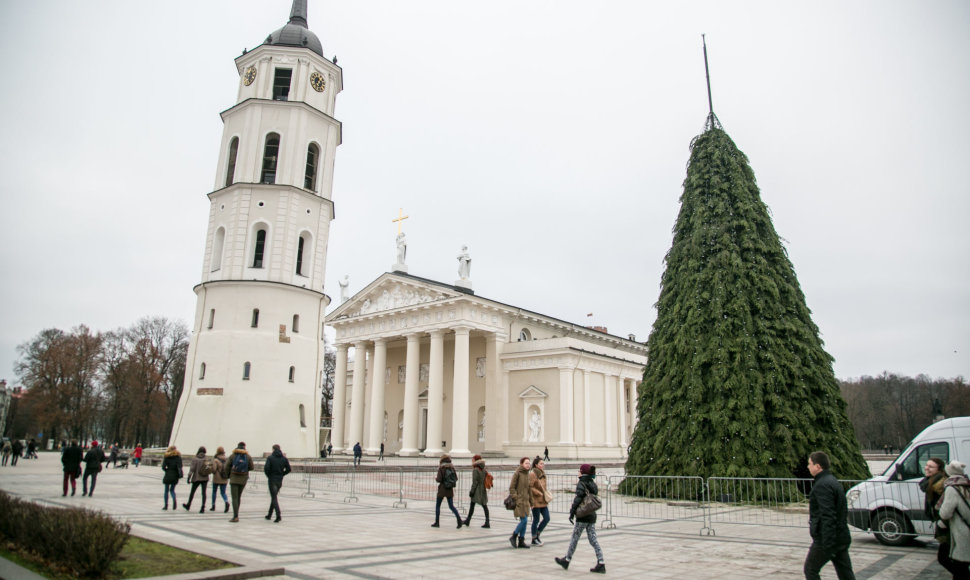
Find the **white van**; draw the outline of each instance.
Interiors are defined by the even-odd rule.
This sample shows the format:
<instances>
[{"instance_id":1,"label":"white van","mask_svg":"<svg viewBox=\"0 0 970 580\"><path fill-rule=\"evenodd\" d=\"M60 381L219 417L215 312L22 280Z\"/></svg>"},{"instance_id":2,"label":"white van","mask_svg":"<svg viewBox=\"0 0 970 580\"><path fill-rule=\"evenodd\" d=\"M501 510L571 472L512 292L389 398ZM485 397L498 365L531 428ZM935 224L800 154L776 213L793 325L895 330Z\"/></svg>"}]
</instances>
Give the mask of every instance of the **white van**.
<instances>
[{"instance_id":1,"label":"white van","mask_svg":"<svg viewBox=\"0 0 970 580\"><path fill-rule=\"evenodd\" d=\"M904 545L921 535L934 535L933 525L924 512L924 494L917 483L924 477L923 469L929 457L937 457L948 463L954 459L970 465L970 417L955 417L937 422L926 428L909 443L904 450L882 474L852 487L847 493L849 525L874 533L878 541L887 545Z\"/></svg>"}]
</instances>

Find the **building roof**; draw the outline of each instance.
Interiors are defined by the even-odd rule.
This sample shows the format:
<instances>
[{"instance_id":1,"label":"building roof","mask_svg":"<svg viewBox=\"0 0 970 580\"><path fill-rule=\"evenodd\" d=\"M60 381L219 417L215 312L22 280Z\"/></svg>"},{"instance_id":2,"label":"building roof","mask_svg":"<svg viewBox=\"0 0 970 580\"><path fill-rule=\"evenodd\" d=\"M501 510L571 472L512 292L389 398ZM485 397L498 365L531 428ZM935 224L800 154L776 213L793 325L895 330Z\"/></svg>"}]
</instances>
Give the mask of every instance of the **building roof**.
<instances>
[{"instance_id":1,"label":"building roof","mask_svg":"<svg viewBox=\"0 0 970 580\"><path fill-rule=\"evenodd\" d=\"M270 33L263 44L270 45L299 47L306 48L323 57L322 45L318 37L308 29L307 20L307 0L294 0L292 6L288 23L282 27Z\"/></svg>"}]
</instances>

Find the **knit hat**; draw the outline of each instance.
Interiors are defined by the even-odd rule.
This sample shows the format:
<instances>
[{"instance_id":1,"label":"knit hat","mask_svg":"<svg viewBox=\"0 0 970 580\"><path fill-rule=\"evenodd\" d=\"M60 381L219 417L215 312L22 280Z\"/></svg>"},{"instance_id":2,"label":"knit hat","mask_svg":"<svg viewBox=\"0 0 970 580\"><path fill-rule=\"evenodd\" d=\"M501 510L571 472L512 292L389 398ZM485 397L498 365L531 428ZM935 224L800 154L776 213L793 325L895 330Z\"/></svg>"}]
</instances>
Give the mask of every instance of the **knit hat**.
<instances>
[{"instance_id":1,"label":"knit hat","mask_svg":"<svg viewBox=\"0 0 970 580\"><path fill-rule=\"evenodd\" d=\"M588 464L582 464L580 468L580 473L584 475L595 475L596 470L595 466Z\"/></svg>"},{"instance_id":2,"label":"knit hat","mask_svg":"<svg viewBox=\"0 0 970 580\"><path fill-rule=\"evenodd\" d=\"M91 445L93 447L99 446L98 445L98 441L96 440L92 440Z\"/></svg>"},{"instance_id":3,"label":"knit hat","mask_svg":"<svg viewBox=\"0 0 970 580\"><path fill-rule=\"evenodd\" d=\"M966 464L963 463L956 460L953 460L946 466L945 470L948 476L952 477L958 475L962 476L966 474L965 473Z\"/></svg>"}]
</instances>

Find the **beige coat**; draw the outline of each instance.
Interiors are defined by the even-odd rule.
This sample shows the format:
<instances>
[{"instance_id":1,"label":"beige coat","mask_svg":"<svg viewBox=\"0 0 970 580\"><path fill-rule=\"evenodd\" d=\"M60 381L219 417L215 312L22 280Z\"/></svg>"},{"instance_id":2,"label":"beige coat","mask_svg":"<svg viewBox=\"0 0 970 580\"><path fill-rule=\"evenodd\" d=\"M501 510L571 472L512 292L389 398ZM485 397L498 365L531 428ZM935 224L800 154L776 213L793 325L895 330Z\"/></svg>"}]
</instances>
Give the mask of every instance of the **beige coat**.
<instances>
[{"instance_id":1,"label":"beige coat","mask_svg":"<svg viewBox=\"0 0 970 580\"><path fill-rule=\"evenodd\" d=\"M970 520L970 506L967 501L970 494L967 486L950 486L944 488L943 500L939 512L940 517L950 529L951 541L950 558L962 562L970 562L970 528L967 524Z\"/></svg>"},{"instance_id":2,"label":"beige coat","mask_svg":"<svg viewBox=\"0 0 970 580\"><path fill-rule=\"evenodd\" d=\"M545 500L544 492L547 490L547 479L543 470L539 468L535 467L529 472L530 488L533 508L541 508L549 506Z\"/></svg>"}]
</instances>

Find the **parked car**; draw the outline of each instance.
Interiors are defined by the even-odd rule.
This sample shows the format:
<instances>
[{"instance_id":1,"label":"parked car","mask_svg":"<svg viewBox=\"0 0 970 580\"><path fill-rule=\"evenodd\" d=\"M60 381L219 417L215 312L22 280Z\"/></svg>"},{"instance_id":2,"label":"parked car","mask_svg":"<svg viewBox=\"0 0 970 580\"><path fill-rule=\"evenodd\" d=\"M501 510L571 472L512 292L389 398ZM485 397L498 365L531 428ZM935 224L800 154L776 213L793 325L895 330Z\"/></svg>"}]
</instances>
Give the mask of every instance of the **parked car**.
<instances>
[{"instance_id":1,"label":"parked car","mask_svg":"<svg viewBox=\"0 0 970 580\"><path fill-rule=\"evenodd\" d=\"M924 494L918 484L924 476L923 470L927 460L932 457L939 457L947 464L953 459L970 464L970 417L955 417L933 423L916 436L882 474L852 487L847 493L849 524L860 529L872 532L880 543L896 546L908 544L917 536L933 536L933 522L929 520L924 512Z\"/></svg>"}]
</instances>

